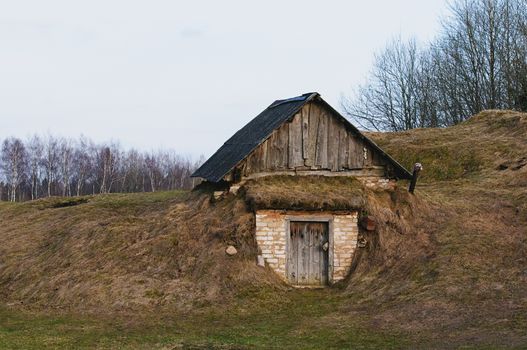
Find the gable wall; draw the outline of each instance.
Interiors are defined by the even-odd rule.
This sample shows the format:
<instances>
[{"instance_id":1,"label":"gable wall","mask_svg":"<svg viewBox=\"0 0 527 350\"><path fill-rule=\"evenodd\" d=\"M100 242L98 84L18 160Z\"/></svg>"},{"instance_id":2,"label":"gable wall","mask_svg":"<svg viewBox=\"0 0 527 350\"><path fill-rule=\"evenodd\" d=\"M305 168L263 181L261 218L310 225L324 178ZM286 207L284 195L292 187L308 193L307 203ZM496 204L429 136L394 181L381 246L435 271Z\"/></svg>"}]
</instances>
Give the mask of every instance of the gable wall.
<instances>
[{"instance_id":1,"label":"gable wall","mask_svg":"<svg viewBox=\"0 0 527 350\"><path fill-rule=\"evenodd\" d=\"M322 171L338 173L367 169L377 169L376 174L384 175L384 163L379 154L357 137L353 131L346 128L344 123L331 115L332 112L323 107L320 103L313 101L304 106L293 118L290 122L287 122L275 131L236 168L244 178L259 173L294 171L304 171L317 172Z\"/></svg>"}]
</instances>

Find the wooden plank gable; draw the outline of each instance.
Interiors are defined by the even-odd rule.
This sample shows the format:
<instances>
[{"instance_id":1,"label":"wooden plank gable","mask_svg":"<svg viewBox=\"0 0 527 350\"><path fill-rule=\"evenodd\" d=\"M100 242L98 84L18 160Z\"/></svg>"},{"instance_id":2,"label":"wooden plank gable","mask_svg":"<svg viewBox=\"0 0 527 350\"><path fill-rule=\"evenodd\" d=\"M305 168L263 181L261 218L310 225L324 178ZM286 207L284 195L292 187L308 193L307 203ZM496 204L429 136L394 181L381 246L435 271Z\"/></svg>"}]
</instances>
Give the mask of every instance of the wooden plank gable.
<instances>
[{"instance_id":1,"label":"wooden plank gable","mask_svg":"<svg viewBox=\"0 0 527 350\"><path fill-rule=\"evenodd\" d=\"M244 176L248 176L252 174L285 171L322 170L336 172L365 169L387 165L382 155L375 151L360 137L332 112L316 101L311 101L305 105L293 117L271 133L269 137L253 151L249 155L241 164Z\"/></svg>"}]
</instances>

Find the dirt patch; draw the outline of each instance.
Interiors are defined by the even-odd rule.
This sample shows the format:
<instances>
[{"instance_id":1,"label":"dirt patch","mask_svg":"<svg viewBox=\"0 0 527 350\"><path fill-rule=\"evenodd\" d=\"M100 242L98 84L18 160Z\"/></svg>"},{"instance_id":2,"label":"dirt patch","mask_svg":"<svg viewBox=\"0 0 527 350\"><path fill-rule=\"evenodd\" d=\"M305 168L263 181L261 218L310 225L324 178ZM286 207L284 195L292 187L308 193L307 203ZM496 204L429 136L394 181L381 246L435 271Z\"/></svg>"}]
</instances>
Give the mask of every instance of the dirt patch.
<instances>
[{"instance_id":1,"label":"dirt patch","mask_svg":"<svg viewBox=\"0 0 527 350\"><path fill-rule=\"evenodd\" d=\"M82 204L88 203L88 198L65 198L67 199L62 199L50 204L52 208L61 208L74 206Z\"/></svg>"}]
</instances>

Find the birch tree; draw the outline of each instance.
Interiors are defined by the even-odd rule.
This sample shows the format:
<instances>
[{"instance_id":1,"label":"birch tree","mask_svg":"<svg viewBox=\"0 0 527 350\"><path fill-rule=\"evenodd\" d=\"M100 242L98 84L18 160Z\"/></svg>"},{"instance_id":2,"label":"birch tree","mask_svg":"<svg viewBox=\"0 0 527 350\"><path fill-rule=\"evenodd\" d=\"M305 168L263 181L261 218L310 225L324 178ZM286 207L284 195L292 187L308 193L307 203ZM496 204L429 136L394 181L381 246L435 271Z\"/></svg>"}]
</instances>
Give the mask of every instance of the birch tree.
<instances>
[{"instance_id":1,"label":"birch tree","mask_svg":"<svg viewBox=\"0 0 527 350\"><path fill-rule=\"evenodd\" d=\"M18 139L10 138L0 142L0 200L17 200L36 199L43 196L61 195L66 196L116 192L141 192L192 188L194 181L190 181L190 175L204 159L195 163L189 158L180 156L174 151L161 150L154 152L143 152L136 150L125 151L117 143L97 144L84 137L76 140L48 136L44 138L35 135L24 142Z\"/></svg>"},{"instance_id":2,"label":"birch tree","mask_svg":"<svg viewBox=\"0 0 527 350\"><path fill-rule=\"evenodd\" d=\"M76 179L76 195L79 196L84 193L83 190L85 186L86 182L90 177L90 174L93 170L93 160L90 153L90 149L93 149L91 142L84 137L81 137L74 151L73 162L73 166Z\"/></svg>"},{"instance_id":3,"label":"birch tree","mask_svg":"<svg viewBox=\"0 0 527 350\"><path fill-rule=\"evenodd\" d=\"M62 139L60 142L60 165L62 184L62 196L71 196L71 182L72 167L73 161L72 159L74 151L70 140L66 139Z\"/></svg>"},{"instance_id":4,"label":"birch tree","mask_svg":"<svg viewBox=\"0 0 527 350\"><path fill-rule=\"evenodd\" d=\"M43 160L46 177L47 185L47 196L49 197L55 194L53 190L54 190L54 186L58 172L59 164L59 144L57 139L50 135L49 135L45 141L44 152L44 158Z\"/></svg>"},{"instance_id":5,"label":"birch tree","mask_svg":"<svg viewBox=\"0 0 527 350\"><path fill-rule=\"evenodd\" d=\"M1 154L2 164L2 169L8 185L9 191L9 201L15 202L17 198L17 191L25 176L27 161L27 156L24 144L20 139L14 138L8 138L2 144Z\"/></svg>"},{"instance_id":6,"label":"birch tree","mask_svg":"<svg viewBox=\"0 0 527 350\"><path fill-rule=\"evenodd\" d=\"M31 194L31 199L38 199L40 192L39 193L41 178L41 173L43 162L43 143L40 137L35 134L28 142L28 148L29 178L30 182Z\"/></svg>"}]
</instances>

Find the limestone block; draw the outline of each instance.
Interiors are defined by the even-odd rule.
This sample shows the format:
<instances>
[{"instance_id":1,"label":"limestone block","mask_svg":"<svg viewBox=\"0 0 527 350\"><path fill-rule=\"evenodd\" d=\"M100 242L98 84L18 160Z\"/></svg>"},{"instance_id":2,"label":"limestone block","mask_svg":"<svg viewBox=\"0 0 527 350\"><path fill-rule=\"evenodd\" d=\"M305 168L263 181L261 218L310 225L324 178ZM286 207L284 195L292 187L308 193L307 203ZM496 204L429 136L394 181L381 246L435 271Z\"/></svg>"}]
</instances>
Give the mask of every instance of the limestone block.
<instances>
[{"instance_id":1,"label":"limestone block","mask_svg":"<svg viewBox=\"0 0 527 350\"><path fill-rule=\"evenodd\" d=\"M227 255L232 256L236 254L237 254L237 249L233 246L231 245L227 247L225 252L226 252Z\"/></svg>"}]
</instances>

